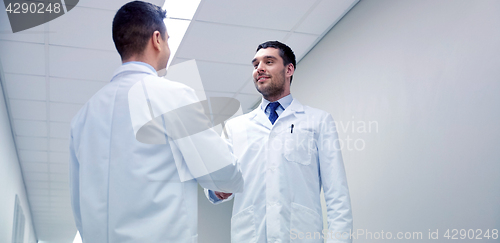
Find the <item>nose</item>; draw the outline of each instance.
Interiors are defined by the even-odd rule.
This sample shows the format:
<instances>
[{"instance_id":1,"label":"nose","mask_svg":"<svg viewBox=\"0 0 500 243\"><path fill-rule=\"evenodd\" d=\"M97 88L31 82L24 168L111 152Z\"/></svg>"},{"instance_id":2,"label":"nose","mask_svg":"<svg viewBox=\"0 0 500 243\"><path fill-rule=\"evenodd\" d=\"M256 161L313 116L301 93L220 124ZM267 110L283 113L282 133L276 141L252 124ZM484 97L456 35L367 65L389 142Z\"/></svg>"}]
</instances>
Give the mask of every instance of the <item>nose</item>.
<instances>
[{"instance_id":1,"label":"nose","mask_svg":"<svg viewBox=\"0 0 500 243\"><path fill-rule=\"evenodd\" d=\"M262 62L260 62L257 67L256 70L259 74L260 73L265 72L264 68L264 64L263 66Z\"/></svg>"}]
</instances>

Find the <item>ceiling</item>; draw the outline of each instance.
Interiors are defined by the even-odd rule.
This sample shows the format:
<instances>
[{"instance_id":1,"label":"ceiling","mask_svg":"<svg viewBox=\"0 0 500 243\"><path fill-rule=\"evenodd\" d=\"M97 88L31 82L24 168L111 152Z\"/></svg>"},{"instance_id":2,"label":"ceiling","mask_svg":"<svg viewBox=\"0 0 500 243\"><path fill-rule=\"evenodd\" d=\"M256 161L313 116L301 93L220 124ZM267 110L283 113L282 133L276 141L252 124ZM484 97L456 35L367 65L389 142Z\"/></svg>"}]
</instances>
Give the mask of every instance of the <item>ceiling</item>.
<instances>
[{"instance_id":1,"label":"ceiling","mask_svg":"<svg viewBox=\"0 0 500 243\"><path fill-rule=\"evenodd\" d=\"M114 71L121 63L111 38L111 23L116 10L127 1L119 0L80 0L78 5L68 13L44 25L12 34L3 4L0 8L0 62L3 73L2 80L16 144L38 240L53 243L72 242L76 232L70 205L68 173L70 121L83 104L98 90L109 81ZM260 100L260 96L255 90L251 77L252 68L251 63L257 45L268 40L277 40L287 43L295 52L298 62L359 0L260 0L248 1L218 0L208 1L202 0L194 17L172 62L172 66L195 58L207 97L232 97L239 100L244 112L250 111ZM163 0L152 0L152 4L163 5Z\"/></svg>"}]
</instances>

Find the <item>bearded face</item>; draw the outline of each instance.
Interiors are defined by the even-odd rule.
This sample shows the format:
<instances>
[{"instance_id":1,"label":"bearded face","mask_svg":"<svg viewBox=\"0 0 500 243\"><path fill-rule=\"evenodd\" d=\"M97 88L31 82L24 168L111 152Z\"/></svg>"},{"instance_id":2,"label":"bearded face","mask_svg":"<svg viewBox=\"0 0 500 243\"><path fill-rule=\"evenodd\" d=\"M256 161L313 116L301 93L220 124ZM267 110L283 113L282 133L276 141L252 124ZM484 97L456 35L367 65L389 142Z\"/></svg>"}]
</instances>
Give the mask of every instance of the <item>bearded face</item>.
<instances>
[{"instance_id":1,"label":"bearded face","mask_svg":"<svg viewBox=\"0 0 500 243\"><path fill-rule=\"evenodd\" d=\"M272 101L275 97L280 97L287 94L284 93L289 93L289 82L286 81L286 68L283 63L283 59L279 56L279 50L275 48L268 48L264 49L260 49L256 54L252 62L254 67L253 75L253 79L256 89L262 94L265 99Z\"/></svg>"}]
</instances>

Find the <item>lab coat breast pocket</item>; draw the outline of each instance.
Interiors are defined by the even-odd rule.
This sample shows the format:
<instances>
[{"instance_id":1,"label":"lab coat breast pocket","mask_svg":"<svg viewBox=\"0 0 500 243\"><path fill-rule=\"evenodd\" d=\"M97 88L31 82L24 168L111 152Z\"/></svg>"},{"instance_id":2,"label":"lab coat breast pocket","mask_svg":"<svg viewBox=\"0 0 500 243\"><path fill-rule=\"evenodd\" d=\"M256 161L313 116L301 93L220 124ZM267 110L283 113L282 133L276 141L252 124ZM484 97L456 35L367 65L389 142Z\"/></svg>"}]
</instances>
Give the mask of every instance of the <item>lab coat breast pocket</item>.
<instances>
[{"instance_id":1,"label":"lab coat breast pocket","mask_svg":"<svg viewBox=\"0 0 500 243\"><path fill-rule=\"evenodd\" d=\"M254 207L253 205L244 209L238 213L234 215L231 219L231 243L252 243L256 242L256 230L254 216Z\"/></svg>"},{"instance_id":2,"label":"lab coat breast pocket","mask_svg":"<svg viewBox=\"0 0 500 243\"><path fill-rule=\"evenodd\" d=\"M323 243L323 238L318 236L318 232L321 237L323 225L322 217L318 213L313 210L309 208L293 202L291 204L291 215L290 230L304 237L290 237L290 243L298 242L303 243ZM312 237L305 237L308 235Z\"/></svg>"},{"instance_id":3,"label":"lab coat breast pocket","mask_svg":"<svg viewBox=\"0 0 500 243\"><path fill-rule=\"evenodd\" d=\"M304 165L309 165L311 162L313 156L312 156L315 151L314 132L300 129L293 129L294 132L286 133L285 137L284 148L284 157L289 161L298 163Z\"/></svg>"}]
</instances>

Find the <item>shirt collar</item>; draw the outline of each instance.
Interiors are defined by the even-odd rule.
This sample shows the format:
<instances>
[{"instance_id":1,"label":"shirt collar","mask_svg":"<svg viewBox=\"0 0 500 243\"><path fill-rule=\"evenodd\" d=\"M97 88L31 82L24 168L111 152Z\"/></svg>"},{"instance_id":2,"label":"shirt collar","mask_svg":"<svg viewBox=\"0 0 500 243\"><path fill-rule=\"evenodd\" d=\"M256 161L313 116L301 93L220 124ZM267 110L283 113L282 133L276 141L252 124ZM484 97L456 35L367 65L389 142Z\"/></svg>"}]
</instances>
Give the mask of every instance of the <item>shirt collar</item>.
<instances>
[{"instance_id":1,"label":"shirt collar","mask_svg":"<svg viewBox=\"0 0 500 243\"><path fill-rule=\"evenodd\" d=\"M293 99L292 95L290 94L286 96L278 100L278 101L283 108L284 111L291 103L292 103ZM265 112L265 110L268 104L271 103L271 102L263 98L262 99L262 100L260 108Z\"/></svg>"},{"instance_id":2,"label":"shirt collar","mask_svg":"<svg viewBox=\"0 0 500 243\"><path fill-rule=\"evenodd\" d=\"M121 65L136 64L137 64L145 66L152 70L153 72L157 74L156 70L149 64L144 62L135 61L131 61L129 62L124 63Z\"/></svg>"}]
</instances>

